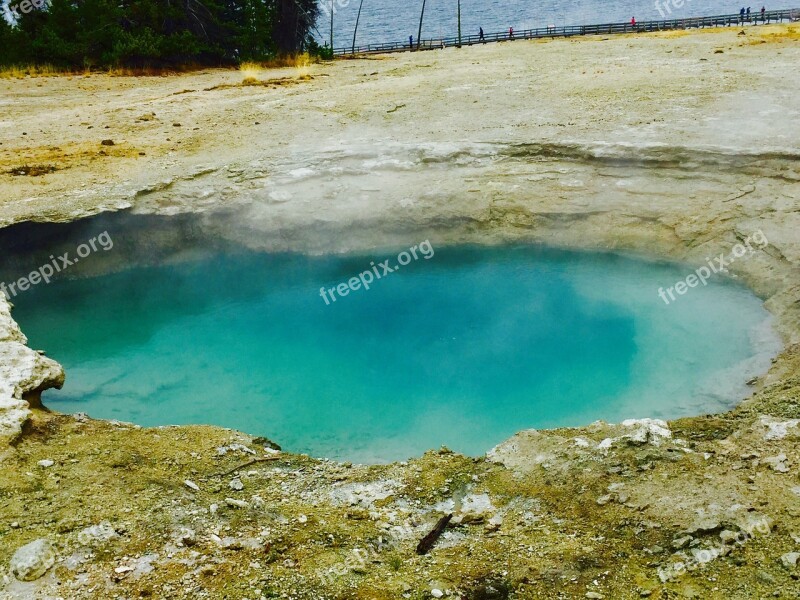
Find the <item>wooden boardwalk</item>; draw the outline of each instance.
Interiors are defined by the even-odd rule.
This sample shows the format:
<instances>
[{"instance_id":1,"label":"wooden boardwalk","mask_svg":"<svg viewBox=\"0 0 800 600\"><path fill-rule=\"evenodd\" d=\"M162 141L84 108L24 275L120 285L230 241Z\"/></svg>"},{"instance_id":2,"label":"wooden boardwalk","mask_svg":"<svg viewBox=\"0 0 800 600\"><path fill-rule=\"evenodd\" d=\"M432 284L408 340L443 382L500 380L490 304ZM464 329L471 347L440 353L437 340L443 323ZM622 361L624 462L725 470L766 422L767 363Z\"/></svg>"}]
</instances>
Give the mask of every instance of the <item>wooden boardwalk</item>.
<instances>
[{"instance_id":1,"label":"wooden boardwalk","mask_svg":"<svg viewBox=\"0 0 800 600\"><path fill-rule=\"evenodd\" d=\"M759 11L743 18L739 14L646 21L631 23L616 23L551 27L514 31L513 38L508 30L497 33L486 33L483 41L477 35L461 36L461 46L496 42L591 35L605 35L717 27L724 27L775 23L800 20L800 9L767 10L763 15ZM334 55L340 57L356 54L370 54L425 50L430 50L459 45L458 36L445 38L424 39L418 44L416 38L412 49L407 41L335 48Z\"/></svg>"}]
</instances>

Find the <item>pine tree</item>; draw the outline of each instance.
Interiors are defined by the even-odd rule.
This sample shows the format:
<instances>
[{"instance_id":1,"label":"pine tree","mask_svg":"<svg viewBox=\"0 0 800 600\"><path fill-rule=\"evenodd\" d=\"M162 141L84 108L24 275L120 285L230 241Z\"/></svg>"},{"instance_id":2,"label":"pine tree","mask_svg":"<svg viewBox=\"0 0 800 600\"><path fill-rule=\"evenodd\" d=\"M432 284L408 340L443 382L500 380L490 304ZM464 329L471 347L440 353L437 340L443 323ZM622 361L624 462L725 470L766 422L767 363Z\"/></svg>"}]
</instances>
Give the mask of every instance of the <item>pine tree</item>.
<instances>
[{"instance_id":1,"label":"pine tree","mask_svg":"<svg viewBox=\"0 0 800 600\"><path fill-rule=\"evenodd\" d=\"M305 49L311 37L310 33L318 17L320 9L317 0L275 0L275 20L272 34L278 52L282 54L295 54Z\"/></svg>"},{"instance_id":2,"label":"pine tree","mask_svg":"<svg viewBox=\"0 0 800 600\"><path fill-rule=\"evenodd\" d=\"M0 41L4 50L0 60L1 64L48 63L64 67L141 66L164 66L190 63L225 64L269 58L277 54L293 54L306 48L319 10L315 0L52 0L48 8L22 14L11 26L5 22L0 23Z\"/></svg>"},{"instance_id":3,"label":"pine tree","mask_svg":"<svg viewBox=\"0 0 800 600\"><path fill-rule=\"evenodd\" d=\"M238 25L238 42L239 59L244 60L256 60L268 58L274 54L276 49L272 37L272 30L274 26L274 12L267 0L241 0L234 3L236 12L234 20Z\"/></svg>"}]
</instances>

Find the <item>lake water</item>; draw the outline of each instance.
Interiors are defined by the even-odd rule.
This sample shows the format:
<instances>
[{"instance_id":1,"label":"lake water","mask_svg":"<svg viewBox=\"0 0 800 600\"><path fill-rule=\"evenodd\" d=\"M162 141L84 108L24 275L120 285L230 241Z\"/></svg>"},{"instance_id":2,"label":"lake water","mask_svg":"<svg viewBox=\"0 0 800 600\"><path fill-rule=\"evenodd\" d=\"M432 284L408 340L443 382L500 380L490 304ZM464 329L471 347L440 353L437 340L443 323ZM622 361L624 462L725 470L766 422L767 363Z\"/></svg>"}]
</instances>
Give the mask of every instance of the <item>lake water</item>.
<instances>
[{"instance_id":1,"label":"lake water","mask_svg":"<svg viewBox=\"0 0 800 600\"><path fill-rule=\"evenodd\" d=\"M760 301L740 286L720 280L695 289L668 306L658 297L657 288L671 286L692 271L687 267L649 263L613 255L557 251L533 246L436 248L433 257L414 260L401 269L328 305L320 295L320 287L332 288L402 250L364 255L310 257L305 255L228 251L205 257L72 280L62 277L15 298L15 315L34 346L65 365L68 376L63 391L48 391L43 399L50 408L147 425L210 423L269 437L291 451L362 462L402 459L442 445L477 456L521 429L588 424L597 418L613 421L634 417L668 417L722 410L745 395L747 378L766 369L778 346Z\"/></svg>"},{"instance_id":2,"label":"lake water","mask_svg":"<svg viewBox=\"0 0 800 600\"><path fill-rule=\"evenodd\" d=\"M477 35L480 26L486 33L507 31L510 26L517 31L551 25L562 26L617 22L629 22L633 16L640 21L658 19L738 13L741 6L720 0L701 1L685 0L678 9L672 0L661 0L658 4L653 0L586 0L527 2L519 0L461 0L462 34ZM410 34L417 38L422 0L411 2L397 2L390 0L364 0L357 38L357 45L408 40ZM422 39L434 39L457 35L457 0L426 0ZM352 43L354 29L360 0L334 0L334 47L349 47ZM328 41L330 36L330 1L323 0L315 37L322 41ZM790 8L785 5L767 5L768 9ZM752 11L760 11L761 5L752 5ZM659 5L665 16L657 10Z\"/></svg>"}]
</instances>

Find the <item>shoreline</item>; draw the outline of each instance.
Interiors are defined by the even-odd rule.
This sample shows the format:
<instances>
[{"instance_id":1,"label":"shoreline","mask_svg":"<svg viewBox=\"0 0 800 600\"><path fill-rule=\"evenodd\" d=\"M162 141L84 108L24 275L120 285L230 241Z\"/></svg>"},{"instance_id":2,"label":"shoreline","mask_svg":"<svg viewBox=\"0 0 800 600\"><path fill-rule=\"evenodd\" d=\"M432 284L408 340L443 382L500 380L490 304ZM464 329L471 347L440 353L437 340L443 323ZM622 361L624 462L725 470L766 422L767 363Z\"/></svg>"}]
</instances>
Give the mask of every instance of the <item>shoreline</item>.
<instances>
[{"instance_id":1,"label":"shoreline","mask_svg":"<svg viewBox=\"0 0 800 600\"><path fill-rule=\"evenodd\" d=\"M780 564L799 528L797 466L800 461L800 304L800 242L797 238L798 151L770 158L777 141L800 139L800 120L792 104L800 85L795 68L800 46L793 40L752 44L733 33L692 33L675 41L655 36L599 41L563 41L471 50L472 54L417 55L312 67L312 80L264 91L245 88L180 93L186 84L205 89L211 81L234 83L237 73L221 72L142 82L140 88L98 77L115 88L90 121L115 127L121 113L131 117L121 131L107 134L66 129L88 118L48 113L49 86L20 93L42 97L41 113L15 117L56 131L59 151L39 134L0 146L0 173L24 160L57 162L57 171L36 182L2 175L10 196L0 207L0 221L71 220L95 211L132 206L136 211L171 215L223 206L233 214L224 232L257 248L323 247L347 233L347 248L367 247L377 239L394 242L438 229L443 243L527 241L572 248L631 252L698 265L761 229L770 242L762 256L735 265L734 275L764 300L785 346L754 392L729 412L664 421L643 419L615 425L596 423L580 428L520 432L490 451L485 461L434 451L404 463L362 467L278 453L285 487L258 469L243 474L244 491L234 489L220 471L252 456L273 456L249 435L208 427L139 428L35 410L16 446L1 451L0 487L19 490L0 518L0 535L10 538L0 562L9 560L12 550L36 536L53 537L63 558L80 546L76 533L104 518L124 528L110 544L112 557L80 566L96 582L125 556L159 555L153 583L132 574L110 584L120 590L164 590L175 584L170 551L187 559L195 547L223 574L214 582L183 570L219 593L259 571L229 557L220 527L230 526L249 560L263 560L243 540L267 538L280 559L269 570L270 586L306 597L339 597L354 586L361 598L412 592L425 598L434 589L472 590L500 576L526 598L545 598L554 586L576 599L596 590L614 597L644 597L645 592L702 590L702 597L738 598L793 589L793 570ZM457 490L455 482L493 507L476 516L461 507L462 523L428 559L413 558L405 550L420 540L407 537L398 542L399 566L356 567L317 584L317 571L333 572L362 541L408 522L419 539ZM61 494L93 470L110 476L121 467L127 486L143 490L146 499L124 501L115 487L103 485L83 498L91 508L72 518L57 511L57 531L37 514L48 500L27 491L26 470L46 489ZM576 144L612 143L634 131L639 144L658 142L672 149L660 163L647 162L638 148L611 161L566 153L563 140L551 150L486 152L462 141L559 142L567 130ZM20 346L21 336L1 299L4 367L24 358L24 368L4 372L11 397L59 383L58 365ZM692 573L663 582L657 574L693 549L714 548L725 532L747 531L747 515L770 520L769 532ZM478 85L467 63L483 60L514 84L498 90L481 78L480 90L498 104L498 112L479 118L468 87L454 106L443 105L449 89ZM733 157L754 152L758 159L695 166L699 146L733 147ZM564 67L561 80L529 69L523 60L540 51ZM190 545L175 541L175 525L156 518L163 511L198 535ZM75 584L75 598L101 597L62 566L58 577ZM747 127L718 127L752 105L760 110ZM153 480L162 481L177 504L162 504L146 492ZM101 156L90 140L102 134L125 138ZM308 128L338 142L326 149L301 134ZM334 546L307 533L307 522L341 540ZM209 116L195 100L210 93L221 95ZM83 94L81 81L64 86L64 105ZM60 484L36 461L54 455ZM628 43L640 50L639 68L631 69ZM266 509L271 528L279 533L258 537ZM176 464L167 471L136 448ZM116 94L128 95L135 108L116 106ZM233 440L249 449L217 454ZM332 491L344 487L356 497L343 502ZM412 86L431 90L428 99L411 95ZM714 81L699 84L687 65ZM271 123L266 133L243 121ZM148 122L148 106L166 114ZM52 575L28 586L54 586ZM199 482L199 492L181 484L183 478ZM370 153L369 136L386 143ZM133 517L120 510L131 502L139 512ZM106 450L108 458L90 453L86 445ZM287 124L285 108L302 117ZM394 82L370 79L374 69ZM25 522L21 528L3 528L12 519ZM593 79L582 78L581 69L598 71ZM149 522L165 539L147 535Z\"/></svg>"},{"instance_id":2,"label":"shoreline","mask_svg":"<svg viewBox=\"0 0 800 600\"><path fill-rule=\"evenodd\" d=\"M657 1L656 6L661 13L661 19L639 21L631 20L589 24L553 25L523 29L515 28L492 32L484 35L482 26L479 34L453 35L423 39L416 42L414 51L431 50L511 41L549 39L607 35L632 35L694 29L718 28L731 26L746 27L772 24L782 24L785 19L789 24L800 17L800 9L792 8L774 10L744 15L736 14L720 14L705 16L673 17L668 19L662 8L669 9L669 2L663 7ZM343 57L409 51L406 41L377 42L366 45L355 46L355 38L353 45L334 49L334 56Z\"/></svg>"},{"instance_id":3,"label":"shoreline","mask_svg":"<svg viewBox=\"0 0 800 600\"><path fill-rule=\"evenodd\" d=\"M598 419L613 423L629 418L655 418L668 420L719 413L733 409L753 393L753 384L765 377L776 357L786 348L775 326L775 316L765 310L763 320L748 329L748 354L738 362L698 376L694 378L693 393L683 392L669 404L652 404L653 411L641 408L644 397L633 403L634 390L628 390L614 398L605 414L589 418L572 418L569 423L554 424L552 420L521 423L519 428L533 428L545 430L587 427ZM279 443L288 451L307 454L319 460L351 461L366 464L380 464L401 461L431 449L438 444L412 451L392 459L362 460L352 455L336 456L323 452L314 452L308 449L290 449L282 435L265 423L266 429L250 428L231 422L185 421L154 421L151 415L144 420L100 410L96 405L83 406L83 402L65 399L69 410L62 401L49 402L46 395L43 401L46 406L62 415L68 415L81 412L94 419L122 420L143 427L155 427L183 425L210 426L235 429L252 436L266 435ZM534 248L539 252L574 253L579 261L582 255L592 257L600 254L610 260L670 266L680 270L675 273L691 272L691 265L663 260L648 259L630 252L559 249L539 245L532 247L527 244L500 244L498 248ZM204 261L203 256L195 256L195 249L208 243L210 249L216 244L196 239L184 247L173 248L176 256L167 255L158 260L170 263ZM90 273L77 277L90 279L118 272L119 264L115 262L108 265L109 271L92 264ZM752 294L751 290L735 278L717 274L725 279L717 284ZM125 231L125 218L120 216L121 220L104 218L100 222L103 227L110 227L117 232ZM495 438L478 452L469 452L464 454L475 458L482 456L493 447L504 442L507 438ZM640 304L648 286L639 291L640 300L629 307L633 319L644 318ZM370 258L392 254L396 248L361 254L354 255L364 259L364 265ZM146 266L135 262L141 255L139 251L132 250L134 257L128 268L140 268ZM227 246L223 253L231 252L235 256L245 249ZM79 231L96 230L89 224L77 223ZM162 217L162 225L168 228L171 217ZM69 238L80 239L82 234L74 232ZM49 348L40 339L35 346ZM621 410L622 405L629 405L630 411ZM466 248L472 249L483 247L475 244ZM459 451L457 446L448 444L450 448ZM440 246L436 249L446 250L449 246ZM121 238L129 242L130 235ZM148 244L145 240L135 246ZM204 240L206 236L197 234Z\"/></svg>"}]
</instances>

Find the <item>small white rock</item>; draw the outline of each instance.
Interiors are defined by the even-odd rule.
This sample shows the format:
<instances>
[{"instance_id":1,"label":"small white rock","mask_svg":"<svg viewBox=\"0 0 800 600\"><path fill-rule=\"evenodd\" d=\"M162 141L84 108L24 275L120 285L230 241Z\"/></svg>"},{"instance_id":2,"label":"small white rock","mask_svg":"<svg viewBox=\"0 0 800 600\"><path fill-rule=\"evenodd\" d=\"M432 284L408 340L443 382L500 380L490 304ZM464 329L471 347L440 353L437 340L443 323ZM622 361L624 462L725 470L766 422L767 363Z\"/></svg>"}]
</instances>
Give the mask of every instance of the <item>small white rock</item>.
<instances>
[{"instance_id":1,"label":"small white rock","mask_svg":"<svg viewBox=\"0 0 800 600\"><path fill-rule=\"evenodd\" d=\"M184 483L185 486L195 491L199 491L200 489L198 485L192 481L190 480L185 480Z\"/></svg>"},{"instance_id":2,"label":"small white rock","mask_svg":"<svg viewBox=\"0 0 800 600\"><path fill-rule=\"evenodd\" d=\"M789 429L800 429L800 419L786 420L780 420L770 416L761 416L761 424L766 426L767 430L764 436L764 439L769 440L780 440L786 438L789 433Z\"/></svg>"},{"instance_id":3,"label":"small white rock","mask_svg":"<svg viewBox=\"0 0 800 600\"><path fill-rule=\"evenodd\" d=\"M693 540L692 536L682 536L684 537L677 538L672 541L672 547L677 550L684 548L688 544Z\"/></svg>"},{"instance_id":4,"label":"small white rock","mask_svg":"<svg viewBox=\"0 0 800 600\"><path fill-rule=\"evenodd\" d=\"M37 463L40 467L47 468L48 468L54 465L56 463L52 460L48 459L43 459L45 460L41 460Z\"/></svg>"},{"instance_id":5,"label":"small white rock","mask_svg":"<svg viewBox=\"0 0 800 600\"><path fill-rule=\"evenodd\" d=\"M503 523L503 519L501 515L497 514L489 519L485 526L485 530L491 532L499 530Z\"/></svg>"},{"instance_id":6,"label":"small white rock","mask_svg":"<svg viewBox=\"0 0 800 600\"><path fill-rule=\"evenodd\" d=\"M459 521L464 524L485 522L489 518L496 512L496 508L492 503L488 494L471 494L464 497L461 503L461 508L457 517L460 517Z\"/></svg>"},{"instance_id":7,"label":"small white rock","mask_svg":"<svg viewBox=\"0 0 800 600\"><path fill-rule=\"evenodd\" d=\"M177 540L181 545L188 546L193 546L196 542L196 532L189 528L184 528L180 529L177 535Z\"/></svg>"},{"instance_id":8,"label":"small white rock","mask_svg":"<svg viewBox=\"0 0 800 600\"><path fill-rule=\"evenodd\" d=\"M605 438L598 444L597 448L600 450L606 451L606 450L610 449L615 440L614 438Z\"/></svg>"},{"instance_id":9,"label":"small white rock","mask_svg":"<svg viewBox=\"0 0 800 600\"><path fill-rule=\"evenodd\" d=\"M229 484L230 489L234 490L235 491L240 491L244 489L244 485L240 478L236 478L232 479Z\"/></svg>"},{"instance_id":10,"label":"small white rock","mask_svg":"<svg viewBox=\"0 0 800 600\"><path fill-rule=\"evenodd\" d=\"M724 530L719 534L720 540L725 544L731 544L735 543L737 539L738 533L730 530Z\"/></svg>"},{"instance_id":11,"label":"small white rock","mask_svg":"<svg viewBox=\"0 0 800 600\"><path fill-rule=\"evenodd\" d=\"M108 521L104 521L99 524L88 527L80 531L77 536L78 540L81 544L86 546L103 544L119 536L118 535L112 525Z\"/></svg>"},{"instance_id":12,"label":"small white rock","mask_svg":"<svg viewBox=\"0 0 800 600\"><path fill-rule=\"evenodd\" d=\"M48 540L41 538L21 547L15 552L11 559L10 564L11 571L16 578L22 581L32 581L37 579L44 575L54 564L56 556L54 547Z\"/></svg>"},{"instance_id":13,"label":"small white rock","mask_svg":"<svg viewBox=\"0 0 800 600\"><path fill-rule=\"evenodd\" d=\"M435 588L431 590L431 595L435 598L441 598L445 595L444 594L440 589L436 588Z\"/></svg>"},{"instance_id":14,"label":"small white rock","mask_svg":"<svg viewBox=\"0 0 800 600\"><path fill-rule=\"evenodd\" d=\"M782 555L780 560L784 567L789 568L793 568L797 566L797 563L800 558L800 552L790 552Z\"/></svg>"},{"instance_id":15,"label":"small white rock","mask_svg":"<svg viewBox=\"0 0 800 600\"><path fill-rule=\"evenodd\" d=\"M789 471L789 469L786 463L787 461L787 457L784 453L778 454L780 455L765 458L763 462L771 467L775 471L781 473L785 473Z\"/></svg>"}]
</instances>

